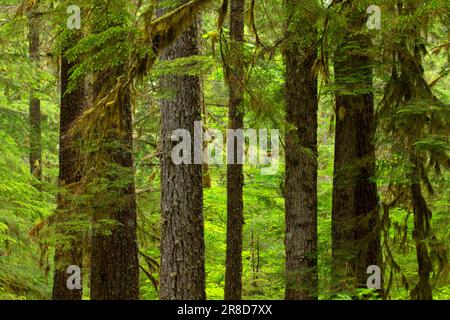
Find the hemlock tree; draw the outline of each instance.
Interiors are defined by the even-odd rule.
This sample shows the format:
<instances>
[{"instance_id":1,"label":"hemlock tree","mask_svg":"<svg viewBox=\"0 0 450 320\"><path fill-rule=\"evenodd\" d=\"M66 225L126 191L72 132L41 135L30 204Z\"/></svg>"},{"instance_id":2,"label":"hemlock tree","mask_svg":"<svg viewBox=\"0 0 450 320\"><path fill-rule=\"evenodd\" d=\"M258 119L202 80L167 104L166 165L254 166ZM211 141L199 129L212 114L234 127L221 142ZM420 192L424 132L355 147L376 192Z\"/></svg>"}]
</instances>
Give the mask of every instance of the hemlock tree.
<instances>
[{"instance_id":1,"label":"hemlock tree","mask_svg":"<svg viewBox=\"0 0 450 320\"><path fill-rule=\"evenodd\" d=\"M391 40L391 46L387 46L392 60L389 65L391 72L391 76L385 88L381 113L383 133L389 138L389 153L396 156L396 170L404 175L403 179L394 179L390 185L390 190L397 202L411 209L414 217L414 228L411 235L415 243L418 272L418 280L411 292L411 298L417 300L433 300L433 290L432 283L437 280L448 263L448 253L442 241L438 239L432 228L432 208L425 194L435 195L434 186L430 178L441 176L444 170L449 168L448 143L449 130L448 121L448 104L440 100L432 88L441 77L428 83L425 72L424 56L428 55L427 48L439 39L428 40L424 31L432 29L434 23L439 24L439 18L448 17L448 10L441 10L449 5L442 2L443 7L422 1L400 2L391 4L392 13L400 20L409 17L404 25L397 26L402 32L396 29ZM444 23L449 20L444 18Z\"/></svg>"},{"instance_id":2,"label":"hemlock tree","mask_svg":"<svg viewBox=\"0 0 450 320\"><path fill-rule=\"evenodd\" d=\"M139 298L139 265L136 229L137 224L136 201L134 179L132 108L132 94L129 88L118 96L116 101L120 114L106 133L98 133L102 135L102 145L98 147L96 161L98 165L94 184L100 182L102 193L96 196L94 207L91 247L90 297L94 300L107 300L122 299L131 300ZM120 29L127 30L130 19L127 1L118 0L106 2L94 11L94 34L101 34L108 35L110 31ZM114 43L106 43L112 46L104 53L109 57L115 56L122 60L115 65L110 64L94 74L94 101L97 101L106 95L125 71L128 65L126 55L114 48ZM129 45L121 42L124 32L115 37L109 39L110 42L118 41L118 45Z\"/></svg>"},{"instance_id":3,"label":"hemlock tree","mask_svg":"<svg viewBox=\"0 0 450 320\"><path fill-rule=\"evenodd\" d=\"M69 130L76 120L82 114L86 101L86 97L85 86L83 82L78 84L75 88L69 91L69 79L72 71L78 62L69 61L66 55L66 51L81 38L81 33L76 31L67 31L62 36L67 38L62 40L60 77L61 85L60 117L59 172L59 186L62 190L58 196L58 208L57 231L60 235L58 240L62 242L56 245L54 261L55 261L55 266L52 298L56 300L81 300L82 296L82 290L70 290L67 286L67 280L69 276L67 272L68 267L72 265L78 266L82 271L82 264L83 256L81 238L81 233L72 231L75 216L73 200L74 194L74 185L80 182L81 178L81 172L78 167L79 164L76 160L80 158L76 142L73 138L68 135Z\"/></svg>"},{"instance_id":4,"label":"hemlock tree","mask_svg":"<svg viewBox=\"0 0 450 320\"><path fill-rule=\"evenodd\" d=\"M243 187L244 181L242 159L239 158L239 154L243 154L244 145L240 144L237 138L232 138L235 140L227 143L232 144L234 158L227 161L227 231L226 264L224 298L227 300L240 300L242 288L242 251L243 241L242 236L244 220L243 209ZM244 107L243 103L244 89L243 43L244 39L244 9L245 5L243 0L231 0L230 19L230 49L225 62L225 67L226 79L229 90L229 128L234 130L243 129L244 125Z\"/></svg>"},{"instance_id":5,"label":"hemlock tree","mask_svg":"<svg viewBox=\"0 0 450 320\"><path fill-rule=\"evenodd\" d=\"M199 76L185 75L166 75L160 78L161 85L164 89L173 92L174 96L161 101L161 143L162 147L161 160L161 256L160 269L160 287L159 294L161 299L169 300L176 299L199 300L206 299L205 288L205 256L203 209L202 164L184 164L176 165L171 158L172 148L176 143L171 140L173 131L179 129L187 129L193 139L194 135L194 122L201 121L201 84ZM189 28L172 44L162 52L162 59L171 60L193 56L199 54L199 36L200 20L198 16ZM194 160L194 148L192 143L192 152L189 156Z\"/></svg>"},{"instance_id":6,"label":"hemlock tree","mask_svg":"<svg viewBox=\"0 0 450 320\"><path fill-rule=\"evenodd\" d=\"M313 69L317 55L315 18L306 14L306 5L313 2L295 0L286 0L286 43L284 49L285 75L286 113L286 132L285 159L286 163L285 180L285 216L286 284L285 299L290 300L317 299L318 293L317 246L317 138L317 114L318 108L317 85L317 72Z\"/></svg>"},{"instance_id":7,"label":"hemlock tree","mask_svg":"<svg viewBox=\"0 0 450 320\"><path fill-rule=\"evenodd\" d=\"M376 265L381 266L381 256L380 241L378 229L379 225L377 190L374 179L375 171L375 159L374 136L376 125L374 114L374 98L372 90L372 64L369 54L371 40L367 33L365 25L367 18L365 11L367 6L357 1L338 2L344 18L343 24L337 27L338 44L334 54L334 68L336 91L336 114L335 145L332 214L332 276L333 286L337 289L350 290L360 287L365 287L367 279L366 271L369 266Z\"/></svg>"},{"instance_id":8,"label":"hemlock tree","mask_svg":"<svg viewBox=\"0 0 450 320\"><path fill-rule=\"evenodd\" d=\"M139 270L136 228L137 224L133 158L132 119L131 92L121 98L122 116L120 120L123 132L119 133L116 127L110 132L106 142L109 146L107 152L109 164L104 168L114 173L117 169L118 173L106 174L108 187L102 197L105 201L100 208L95 209L93 232L91 242L91 262L90 289L91 299L95 300L126 299L139 299L139 293L138 283L139 277ZM109 70L96 75L94 86L94 95L97 95L103 86L117 77L119 70ZM114 223L109 234L106 234L102 223L105 219Z\"/></svg>"}]
</instances>

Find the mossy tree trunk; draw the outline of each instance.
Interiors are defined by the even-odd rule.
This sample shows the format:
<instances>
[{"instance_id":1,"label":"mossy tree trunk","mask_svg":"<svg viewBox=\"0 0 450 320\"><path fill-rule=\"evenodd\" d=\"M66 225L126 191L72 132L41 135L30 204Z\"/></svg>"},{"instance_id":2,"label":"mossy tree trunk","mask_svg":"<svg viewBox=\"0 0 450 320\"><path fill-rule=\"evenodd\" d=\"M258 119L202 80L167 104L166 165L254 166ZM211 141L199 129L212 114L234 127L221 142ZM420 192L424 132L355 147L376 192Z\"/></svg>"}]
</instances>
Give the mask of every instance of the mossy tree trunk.
<instances>
[{"instance_id":1,"label":"mossy tree trunk","mask_svg":"<svg viewBox=\"0 0 450 320\"><path fill-rule=\"evenodd\" d=\"M105 143L109 145L105 151L108 163L105 167L106 172L103 177L107 179L107 187L98 206L95 210L93 220L93 228L91 242L91 259L90 296L92 300L137 300L139 296L139 268L137 238L137 212L134 179L134 169L133 148L131 91L121 97L121 130L115 128L107 135ZM111 69L96 75L94 82L94 96L96 96L103 86L109 84L121 74L121 70L115 70ZM110 228L110 234L105 233L105 227L101 222L107 220L116 224Z\"/></svg>"},{"instance_id":2,"label":"mossy tree trunk","mask_svg":"<svg viewBox=\"0 0 450 320\"><path fill-rule=\"evenodd\" d=\"M418 272L419 280L411 293L411 298L417 300L433 300L432 289L430 282L430 275L433 270L432 263L428 248L428 241L431 236L431 231L430 222L432 213L431 213L423 196L420 181L421 174L420 169L421 168L420 161L416 155L412 155L411 158L413 166L413 171L411 177L411 193L414 216L414 225L413 238L416 244L416 253L418 265Z\"/></svg>"},{"instance_id":3,"label":"mossy tree trunk","mask_svg":"<svg viewBox=\"0 0 450 320\"><path fill-rule=\"evenodd\" d=\"M75 222L76 212L73 211L75 207L71 200L73 196L73 184L80 182L81 176L78 166L79 152L74 138L70 137L68 132L74 122L82 113L85 106L86 100L85 84L83 82L79 83L75 89L69 92L67 90L69 86L69 79L72 69L76 66L77 62L70 62L65 55L68 49L81 38L80 33L77 32L70 35L68 39L64 42L61 54L61 58L60 79L61 83L59 156L59 186L62 190L58 196L58 206L59 218L56 223L57 231L60 235L59 240L62 242L57 244L54 258L55 266L52 298L55 300L81 300L82 296L82 290L75 289L71 290L67 287L67 280L70 275L67 274L68 267L72 265L78 266L83 272L82 265L83 256L82 247L81 234L70 230L71 222Z\"/></svg>"},{"instance_id":4,"label":"mossy tree trunk","mask_svg":"<svg viewBox=\"0 0 450 320\"><path fill-rule=\"evenodd\" d=\"M337 86L336 101L336 126L332 213L332 281L335 290L353 291L353 289L366 286L367 276L366 272L368 267L372 265L377 265L381 267L381 252L378 228L379 223L377 189L374 179L375 171L375 158L374 137L376 126L374 114L374 101L372 89L372 71L371 62L368 53L372 41L364 32L367 16L356 1L349 1L342 6L348 25L339 29L343 38L339 40L339 44L334 54L334 63L335 81Z\"/></svg>"},{"instance_id":5,"label":"mossy tree trunk","mask_svg":"<svg viewBox=\"0 0 450 320\"><path fill-rule=\"evenodd\" d=\"M317 85L317 74L313 69L317 55L315 22L309 20L302 6L302 1L294 0L287 0L286 5L287 22L286 36L287 42L284 49L285 69L286 113L286 132L285 161L286 165L285 178L285 216L286 284L285 299L290 300L306 300L317 299L318 293L317 246L317 149L317 114L318 108Z\"/></svg>"},{"instance_id":6,"label":"mossy tree trunk","mask_svg":"<svg viewBox=\"0 0 450 320\"><path fill-rule=\"evenodd\" d=\"M118 97L120 112L119 123L114 124L108 132L104 133L102 149L99 151L104 170L96 173L103 183L100 185L103 189L95 199L91 245L91 253L90 296L92 300L139 300L139 267L137 237L137 208L135 191L133 145L132 93L130 87ZM126 3L118 1L106 7L108 11L104 12L104 8L99 8L99 11L94 13L98 23L94 32L101 32L110 27L115 27L123 25L124 21L122 17L126 17ZM114 86L119 77L124 73L127 67L127 61L118 66L110 66L94 75L94 101L96 101ZM108 220L107 226L103 223Z\"/></svg>"}]
</instances>

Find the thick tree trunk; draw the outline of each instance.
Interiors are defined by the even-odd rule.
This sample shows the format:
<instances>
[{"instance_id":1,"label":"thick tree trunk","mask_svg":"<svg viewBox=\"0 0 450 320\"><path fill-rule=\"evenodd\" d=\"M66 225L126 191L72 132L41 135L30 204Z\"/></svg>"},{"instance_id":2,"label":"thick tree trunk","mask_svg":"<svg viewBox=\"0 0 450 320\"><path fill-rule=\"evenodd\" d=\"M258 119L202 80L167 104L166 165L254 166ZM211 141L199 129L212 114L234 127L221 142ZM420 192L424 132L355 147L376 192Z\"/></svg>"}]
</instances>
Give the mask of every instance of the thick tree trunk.
<instances>
[{"instance_id":1,"label":"thick tree trunk","mask_svg":"<svg viewBox=\"0 0 450 320\"><path fill-rule=\"evenodd\" d=\"M238 164L236 156L235 159L228 160L227 169L227 233L226 264L225 285L224 296L225 300L240 300L242 292L242 237L244 220L243 209L243 185L244 181L242 164ZM244 76L242 50L242 44L244 40L244 0L231 0L230 21L230 45L229 64L227 74L227 81L229 88L229 128L234 130L244 128L243 120L244 116L243 103L243 86ZM243 153L243 145L238 145L237 141L228 141L228 143L234 143L234 155Z\"/></svg>"},{"instance_id":2,"label":"thick tree trunk","mask_svg":"<svg viewBox=\"0 0 450 320\"><path fill-rule=\"evenodd\" d=\"M122 118L121 123L121 132L116 128L108 135L106 143L110 145L105 152L110 164L105 170L120 170L115 174L104 174L110 184L105 192L110 195L105 195L106 201L94 214L94 228L91 241L91 264L90 291L92 300L139 300L139 265L136 229L137 225L137 214L134 179L134 168L133 149L131 92L127 92L121 99ZM121 70L109 70L97 75L94 81L94 94L96 97L105 84L109 84L121 74ZM104 226L97 225L103 218L120 224L112 227L110 235L105 234ZM116 185L119 178L121 185Z\"/></svg>"},{"instance_id":3,"label":"thick tree trunk","mask_svg":"<svg viewBox=\"0 0 450 320\"><path fill-rule=\"evenodd\" d=\"M30 171L38 180L42 180L42 154L41 131L41 116L40 101L36 96L35 90L32 88L30 92L29 111L29 123L30 129L29 136L30 150L29 159ZM39 19L37 10L33 9L28 19L28 23L29 31L28 35L29 47L29 55L30 59L35 65L39 65L40 59Z\"/></svg>"},{"instance_id":4,"label":"thick tree trunk","mask_svg":"<svg viewBox=\"0 0 450 320\"><path fill-rule=\"evenodd\" d=\"M332 215L332 247L333 251L332 278L334 288L338 290L347 289L352 289L365 286L367 278L366 270L371 264L380 266L381 253L378 226L378 204L376 184L374 180L375 168L375 159L374 136L376 125L374 117L374 106L372 89L372 75L371 62L367 54L370 44L370 39L360 33L365 25L366 16L364 12L359 12L352 6L358 6L354 0L346 10L350 30L342 29L343 38L335 54L334 62L335 70L335 80L338 87L336 97L336 127Z\"/></svg>"},{"instance_id":5,"label":"thick tree trunk","mask_svg":"<svg viewBox=\"0 0 450 320\"><path fill-rule=\"evenodd\" d=\"M317 115L318 108L317 87L317 75L313 68L317 54L316 39L316 32L313 26L314 22L304 20L298 21L299 16L292 14L301 11L300 1L294 0L288 0L287 5L288 20L286 33L287 43L284 50L285 62L286 118L287 125L286 132L285 161L286 165L285 178L285 220L286 232L285 239L286 261L286 284L285 299L293 300L317 299L318 291L317 246Z\"/></svg>"},{"instance_id":6,"label":"thick tree trunk","mask_svg":"<svg viewBox=\"0 0 450 320\"><path fill-rule=\"evenodd\" d=\"M161 78L162 87L173 92L174 96L165 100L161 101L161 136L162 146L161 169L161 242L160 283L160 299L169 300L201 300L206 299L205 288L204 228L203 213L202 164L184 164L176 165L171 158L172 149L176 143L171 141L172 131L179 129L185 129L189 131L193 142L194 134L194 121L201 121L201 83L198 76L178 76L170 75ZM199 18L180 37L176 42L163 52L162 58L168 60L195 55L199 54ZM191 158L195 159L192 151Z\"/></svg>"},{"instance_id":7,"label":"thick tree trunk","mask_svg":"<svg viewBox=\"0 0 450 320\"><path fill-rule=\"evenodd\" d=\"M109 132L104 133L103 148L100 152L101 160L105 163L104 171L95 173L104 179L100 186L106 186L95 200L91 246L90 296L92 300L139 300L139 266L137 236L137 210L134 177L135 173L133 151L132 93L129 87L119 98L120 114L119 123L114 124ZM120 66L112 66L94 75L94 84L93 93L95 102L102 97L115 83L128 67L126 61ZM105 8L101 6L95 14L98 21L95 32L103 31L109 27L123 26L124 21L117 16L126 16L125 9L117 5ZM106 227L103 223L104 219L116 225ZM105 19L110 20L105 25Z\"/></svg>"},{"instance_id":8,"label":"thick tree trunk","mask_svg":"<svg viewBox=\"0 0 450 320\"><path fill-rule=\"evenodd\" d=\"M79 84L76 89L70 92L66 92L69 84L69 80L71 69L76 66L76 62L69 62L65 55L66 51L70 48L70 44L77 43L80 37L78 34L74 34L65 42L61 54L61 85L60 128L59 161L59 187L63 189L72 184L79 182L81 178L80 172L76 159L80 158L74 140L68 136L68 132L73 122L82 114L86 101L86 95L84 83ZM75 265L82 268L82 245L79 233L75 233L67 230L67 225L63 224L74 216L73 207L70 200L71 190L67 189L58 195L58 209L61 213L61 217L58 222L60 226L58 231L64 238L68 238L68 243L62 243L57 245L55 255L55 267L53 289L53 294L52 296L54 300L81 300L82 296L82 290L70 290L67 286L67 281L68 277L67 270L70 265Z\"/></svg>"}]
</instances>

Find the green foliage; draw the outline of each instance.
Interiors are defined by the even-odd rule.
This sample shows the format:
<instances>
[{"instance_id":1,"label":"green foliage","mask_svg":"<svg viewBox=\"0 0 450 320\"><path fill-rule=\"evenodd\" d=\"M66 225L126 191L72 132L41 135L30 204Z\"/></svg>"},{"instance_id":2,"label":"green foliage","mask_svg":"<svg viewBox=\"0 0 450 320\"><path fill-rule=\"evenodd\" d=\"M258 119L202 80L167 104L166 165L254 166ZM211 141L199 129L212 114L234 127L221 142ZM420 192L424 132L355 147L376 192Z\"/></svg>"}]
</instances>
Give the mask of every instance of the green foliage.
<instances>
[{"instance_id":1,"label":"green foliage","mask_svg":"<svg viewBox=\"0 0 450 320\"><path fill-rule=\"evenodd\" d=\"M448 0L423 1L412 13L399 15L393 1L377 1L382 11L382 30L362 31L371 37L372 46L366 53L373 59L374 83L372 88L356 88L347 94L374 91L379 123L376 140L377 152L377 183L383 220L382 236L384 263L384 283L389 289L388 299L409 299L411 290L418 280L411 200L407 193L411 182L412 164L408 154L412 149L421 156L424 173L420 181L428 206L432 212L431 226L434 236L426 240L434 266L431 282L435 299L450 299L448 254L450 239L450 207L449 138L450 102L449 89ZM195 1L157 19L154 1L100 1L80 0L84 38L73 46L66 56L72 61L83 61L73 71L71 88L81 85L79 80L112 66L123 71L111 84L102 101L93 102L75 133L87 138L101 136L121 120L120 110L110 108L126 87L134 92L134 147L136 192L138 207L138 238L140 254L140 287L142 299L157 299L160 219L159 132L159 99L169 97L172 92L161 92L157 79L168 74L201 76L204 97L204 125L224 132L228 123L228 95L221 53L227 54L229 25L222 9L219 23L223 25L222 35L218 35L216 18L219 1ZM42 65L33 65L28 58L26 17L14 16L14 11L0 11L0 213L0 299L49 299L51 295L54 244L65 239L55 239L54 229L42 227L56 215L57 176L58 150L58 61L61 48L71 34L65 30L66 8L72 2L47 0L39 2L42 12ZM258 168L245 166L243 264L243 296L247 299L284 299L284 163L281 161L279 173L273 176L262 176ZM281 50L284 40L284 17L283 0L269 1L254 1L247 20L242 58L245 63L245 128L284 128L284 69ZM309 18L317 23L321 42L317 69L320 75L318 204L319 298L348 300L356 297L343 292L334 297L331 293L331 224L334 142L333 123L335 115L333 95L342 87L332 81L331 54L342 39L341 28L346 27L341 5L328 6L308 1ZM204 188L207 295L208 299L223 299L226 241L226 167L210 165L209 172L212 181L211 188ZM127 205L116 201L118 190L131 181L133 174L106 161L95 163L96 175L85 175L84 195L72 195L76 208L89 218L94 208ZM169 61L155 61L155 54L166 47L201 7L210 2L216 4L214 9L203 11L202 52L197 56ZM28 165L28 101L30 88L36 90L42 105L43 177L41 185L30 175ZM394 57L400 52L414 52L415 47L420 49L424 72L420 77L405 73L416 84L421 82L421 88L413 92L414 99L402 99L406 89L420 87L392 80L392 67L401 68L401 63ZM89 234L91 225L85 219L65 226ZM109 2L109 15L95 22L93 13ZM98 151L99 145L86 138L85 155L91 155ZM356 293L357 298L380 299L371 290L361 289ZM113 221L104 218L98 227L107 234L114 225ZM365 10L372 1L359 1L356 9ZM164 7L174 8L174 1L164 1ZM152 43L158 36L160 41L155 49ZM19 2L0 0L1 5ZM106 143L103 148L114 148Z\"/></svg>"},{"instance_id":2,"label":"green foliage","mask_svg":"<svg viewBox=\"0 0 450 320\"><path fill-rule=\"evenodd\" d=\"M11 137L0 131L0 138L3 142L0 147L0 182L0 288L0 299L33 297L38 298L45 298L48 293L45 274L48 270L40 269L40 259L35 242L27 235L34 223L49 215L54 207L53 203L54 199L51 195L38 190L30 185L37 183L29 172L27 165L22 159L19 147Z\"/></svg>"}]
</instances>

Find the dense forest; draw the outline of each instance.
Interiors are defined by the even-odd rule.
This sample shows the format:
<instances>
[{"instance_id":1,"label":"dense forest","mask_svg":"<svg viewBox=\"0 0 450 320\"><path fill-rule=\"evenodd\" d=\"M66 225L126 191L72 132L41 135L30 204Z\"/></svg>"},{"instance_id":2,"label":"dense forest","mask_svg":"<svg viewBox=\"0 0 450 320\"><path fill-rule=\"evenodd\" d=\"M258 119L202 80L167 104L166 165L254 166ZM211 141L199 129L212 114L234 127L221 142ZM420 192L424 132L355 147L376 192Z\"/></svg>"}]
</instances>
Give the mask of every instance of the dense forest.
<instances>
[{"instance_id":1,"label":"dense forest","mask_svg":"<svg viewBox=\"0 0 450 320\"><path fill-rule=\"evenodd\" d=\"M450 300L449 261L450 225L450 88L450 2L441 0L0 0L0 237L0 300L366 300Z\"/></svg>"}]
</instances>

